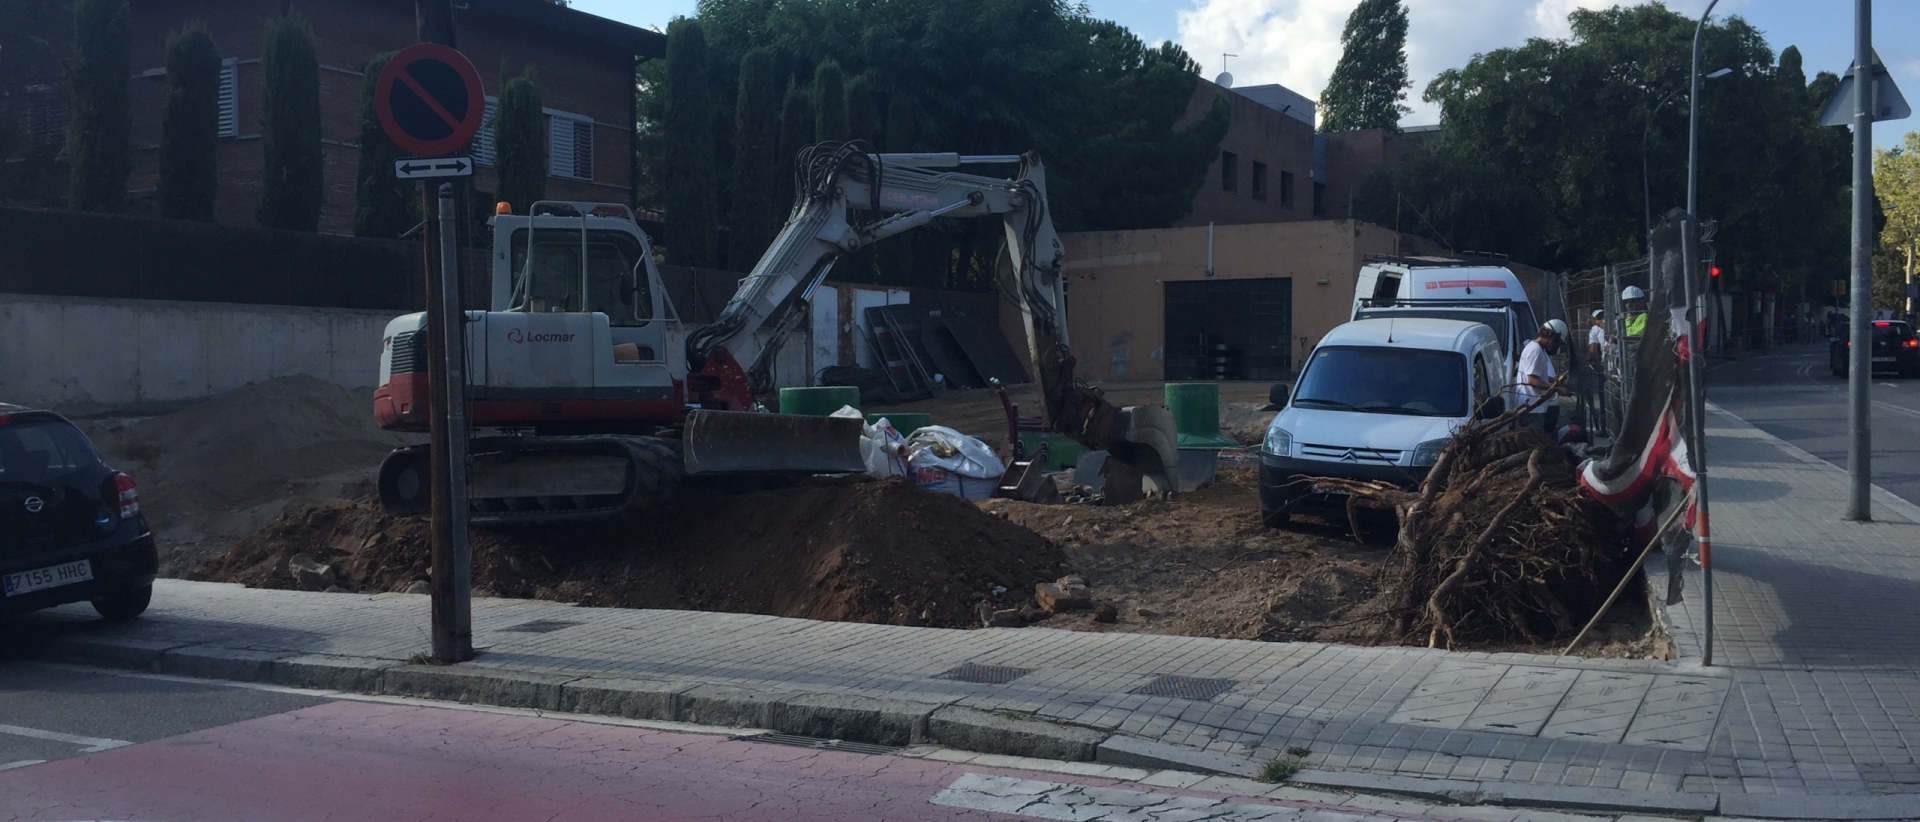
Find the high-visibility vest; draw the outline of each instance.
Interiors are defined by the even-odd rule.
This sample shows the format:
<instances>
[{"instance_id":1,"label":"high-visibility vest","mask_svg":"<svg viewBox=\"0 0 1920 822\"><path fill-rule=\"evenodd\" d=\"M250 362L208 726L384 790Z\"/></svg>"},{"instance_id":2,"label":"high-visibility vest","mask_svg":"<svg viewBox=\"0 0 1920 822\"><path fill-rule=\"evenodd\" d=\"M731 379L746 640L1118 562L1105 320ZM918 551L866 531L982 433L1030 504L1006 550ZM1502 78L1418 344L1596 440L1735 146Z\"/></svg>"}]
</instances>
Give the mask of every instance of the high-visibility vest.
<instances>
[{"instance_id":1,"label":"high-visibility vest","mask_svg":"<svg viewBox=\"0 0 1920 822\"><path fill-rule=\"evenodd\" d=\"M1642 337L1646 323L1646 315L1642 313L1631 316L1625 321L1625 335L1629 337Z\"/></svg>"}]
</instances>

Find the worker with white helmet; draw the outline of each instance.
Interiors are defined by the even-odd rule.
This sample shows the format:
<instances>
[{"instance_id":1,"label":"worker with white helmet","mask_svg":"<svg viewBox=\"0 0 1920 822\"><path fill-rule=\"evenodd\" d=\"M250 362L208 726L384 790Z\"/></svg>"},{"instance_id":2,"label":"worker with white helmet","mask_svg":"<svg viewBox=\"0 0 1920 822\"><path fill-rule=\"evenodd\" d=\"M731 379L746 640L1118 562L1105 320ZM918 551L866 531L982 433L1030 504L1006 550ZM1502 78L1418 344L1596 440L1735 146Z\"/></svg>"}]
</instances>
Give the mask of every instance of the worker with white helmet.
<instances>
[{"instance_id":1,"label":"worker with white helmet","mask_svg":"<svg viewBox=\"0 0 1920 822\"><path fill-rule=\"evenodd\" d=\"M1590 323L1587 339L1588 347L1587 351L1589 365L1596 368L1601 367L1606 342L1604 326L1604 310L1596 309L1591 312Z\"/></svg>"},{"instance_id":2,"label":"worker with white helmet","mask_svg":"<svg viewBox=\"0 0 1920 822\"><path fill-rule=\"evenodd\" d=\"M1514 391L1518 404L1525 406L1551 389L1556 396L1570 396L1570 391L1564 384L1555 388L1552 384L1557 375L1551 357L1557 351L1568 335L1568 328L1564 320L1552 319L1541 325L1537 337L1526 344L1516 370ZM1526 415L1520 422L1521 426L1540 427L1552 432L1558 409L1557 403L1550 401Z\"/></svg>"},{"instance_id":3,"label":"worker with white helmet","mask_svg":"<svg viewBox=\"0 0 1920 822\"><path fill-rule=\"evenodd\" d=\"M1634 340L1642 337L1645 329L1647 300L1645 292L1637 286L1627 286L1621 295L1625 320L1624 335Z\"/></svg>"}]
</instances>

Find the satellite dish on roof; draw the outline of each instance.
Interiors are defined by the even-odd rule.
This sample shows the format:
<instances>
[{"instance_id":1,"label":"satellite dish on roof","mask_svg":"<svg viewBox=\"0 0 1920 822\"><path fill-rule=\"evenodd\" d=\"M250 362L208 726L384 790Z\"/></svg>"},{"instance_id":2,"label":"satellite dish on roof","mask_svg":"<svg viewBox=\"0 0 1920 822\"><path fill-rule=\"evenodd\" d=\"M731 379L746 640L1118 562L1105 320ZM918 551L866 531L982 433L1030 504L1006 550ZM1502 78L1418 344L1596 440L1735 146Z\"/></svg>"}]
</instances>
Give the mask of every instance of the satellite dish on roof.
<instances>
[{"instance_id":1,"label":"satellite dish on roof","mask_svg":"<svg viewBox=\"0 0 1920 822\"><path fill-rule=\"evenodd\" d=\"M1214 82L1223 88L1231 88L1233 83L1233 77L1231 73L1223 71L1216 78Z\"/></svg>"}]
</instances>

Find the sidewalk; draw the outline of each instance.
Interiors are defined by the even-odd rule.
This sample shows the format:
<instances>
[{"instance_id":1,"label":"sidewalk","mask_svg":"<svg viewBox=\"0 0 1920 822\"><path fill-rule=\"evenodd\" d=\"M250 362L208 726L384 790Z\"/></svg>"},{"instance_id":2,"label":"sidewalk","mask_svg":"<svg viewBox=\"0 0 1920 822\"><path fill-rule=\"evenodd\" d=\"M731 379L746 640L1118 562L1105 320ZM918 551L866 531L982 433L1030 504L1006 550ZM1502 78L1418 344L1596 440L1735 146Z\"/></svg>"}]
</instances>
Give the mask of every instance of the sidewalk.
<instances>
[{"instance_id":1,"label":"sidewalk","mask_svg":"<svg viewBox=\"0 0 1920 822\"><path fill-rule=\"evenodd\" d=\"M99 623L83 605L18 619L13 652L33 657L189 675L757 728L890 745L930 742L970 751L1253 775L1267 762L1308 750L1295 782L1486 802L1652 812L1812 818L1920 817L1919 677L1920 512L1894 499L1876 506L1883 523L1839 523L1844 486L1829 467L1723 412L1710 419L1716 548L1716 667L1699 665L1702 604L1698 572L1687 573L1687 602L1667 613L1684 658L1674 663L1071 632L1035 628L964 631L820 622L736 614L596 609L522 600L476 599L472 619L479 660L452 668L408 663L427 647L426 597L257 591L216 584L162 581L148 618L120 627Z\"/></svg>"}]
</instances>

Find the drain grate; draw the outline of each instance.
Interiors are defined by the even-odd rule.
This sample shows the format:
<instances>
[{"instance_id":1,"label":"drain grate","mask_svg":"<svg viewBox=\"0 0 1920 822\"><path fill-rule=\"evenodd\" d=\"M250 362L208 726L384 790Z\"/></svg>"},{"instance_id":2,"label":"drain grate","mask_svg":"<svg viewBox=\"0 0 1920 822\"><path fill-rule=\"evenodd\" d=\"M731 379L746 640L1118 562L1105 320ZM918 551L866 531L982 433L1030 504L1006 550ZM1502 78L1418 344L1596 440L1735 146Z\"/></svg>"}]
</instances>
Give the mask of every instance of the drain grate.
<instances>
[{"instance_id":1,"label":"drain grate","mask_svg":"<svg viewBox=\"0 0 1920 822\"><path fill-rule=\"evenodd\" d=\"M1129 692L1135 694L1205 701L1211 700L1233 688L1238 683L1234 680L1198 678L1167 675L1163 675Z\"/></svg>"},{"instance_id":2,"label":"drain grate","mask_svg":"<svg viewBox=\"0 0 1920 822\"><path fill-rule=\"evenodd\" d=\"M889 755L900 751L899 747L780 733L771 733L737 737L733 739L744 741L811 749L827 750L876 755Z\"/></svg>"},{"instance_id":3,"label":"drain grate","mask_svg":"<svg viewBox=\"0 0 1920 822\"><path fill-rule=\"evenodd\" d=\"M966 663L938 674L936 678L983 684L1007 684L1031 672L1034 669L1005 666L987 665L972 663Z\"/></svg>"},{"instance_id":4,"label":"drain grate","mask_svg":"<svg viewBox=\"0 0 1920 822\"><path fill-rule=\"evenodd\" d=\"M498 629L501 632L546 633L554 632L570 627L582 624L582 622L554 620L538 620Z\"/></svg>"}]
</instances>

